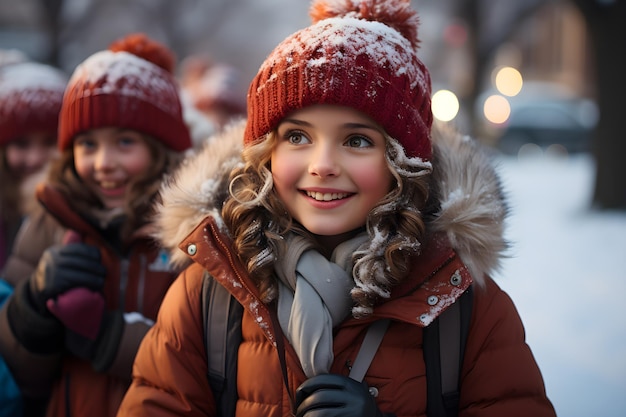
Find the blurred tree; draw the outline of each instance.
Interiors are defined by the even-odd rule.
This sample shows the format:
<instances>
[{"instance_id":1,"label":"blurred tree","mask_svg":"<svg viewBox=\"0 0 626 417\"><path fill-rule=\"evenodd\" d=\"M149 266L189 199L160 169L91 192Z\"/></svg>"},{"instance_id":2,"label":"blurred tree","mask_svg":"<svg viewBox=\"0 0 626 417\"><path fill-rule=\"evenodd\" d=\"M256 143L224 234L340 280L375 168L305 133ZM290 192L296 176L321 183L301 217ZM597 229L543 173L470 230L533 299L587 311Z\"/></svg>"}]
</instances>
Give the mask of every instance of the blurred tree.
<instances>
[{"instance_id":1,"label":"blurred tree","mask_svg":"<svg viewBox=\"0 0 626 417\"><path fill-rule=\"evenodd\" d=\"M600 112L600 118L594 133L593 144L593 152L596 163L596 172L593 205L601 209L626 209L626 165L621 160L626 153L626 139L621 121L623 108L622 104L626 96L626 31L626 0L569 0L580 9L587 25L590 36L596 80L595 92ZM477 135L474 110L473 104L481 90L486 68L498 46L507 40L522 21L539 7L546 4L546 0L517 0L513 2L499 2L495 0L457 0L455 14L464 21L469 29L468 47L474 59L473 68L467 69L473 72L473 81L465 96L461 98L473 127L473 134Z\"/></svg>"},{"instance_id":2,"label":"blurred tree","mask_svg":"<svg viewBox=\"0 0 626 417\"><path fill-rule=\"evenodd\" d=\"M593 204L600 209L626 209L626 165L623 161L626 151L626 135L623 121L624 103L626 95L626 0L572 0L581 10L587 23L594 54L597 100L600 112L600 118L594 134L593 151L596 163L596 174Z\"/></svg>"},{"instance_id":3,"label":"blurred tree","mask_svg":"<svg viewBox=\"0 0 626 417\"><path fill-rule=\"evenodd\" d=\"M457 0L453 13L466 24L469 29L467 44L470 54L474 58L473 67L468 70L473 71L472 82L465 95L461 100L468 113L468 118L471 122L472 134L478 138L476 118L474 104L483 87L482 83L491 60L500 45L508 40L515 31L520 23L540 6L545 4L546 0L518 0L511 2L504 2L496 0Z\"/></svg>"},{"instance_id":4,"label":"blurred tree","mask_svg":"<svg viewBox=\"0 0 626 417\"><path fill-rule=\"evenodd\" d=\"M58 56L58 45L56 41L59 35L60 28L58 18L62 5L62 0L46 0L39 2L45 14L48 28L49 28L51 41L50 44L50 50L48 55L47 62L55 66L59 67Z\"/></svg>"},{"instance_id":5,"label":"blurred tree","mask_svg":"<svg viewBox=\"0 0 626 417\"><path fill-rule=\"evenodd\" d=\"M211 38L215 30L227 16L244 5L243 0L181 0L174 2L167 0L32 0L44 12L50 39L50 49L47 61L71 73L77 65L91 54L108 47L111 42L131 32L143 32L152 38L167 45L179 59L203 49L205 40Z\"/></svg>"}]
</instances>

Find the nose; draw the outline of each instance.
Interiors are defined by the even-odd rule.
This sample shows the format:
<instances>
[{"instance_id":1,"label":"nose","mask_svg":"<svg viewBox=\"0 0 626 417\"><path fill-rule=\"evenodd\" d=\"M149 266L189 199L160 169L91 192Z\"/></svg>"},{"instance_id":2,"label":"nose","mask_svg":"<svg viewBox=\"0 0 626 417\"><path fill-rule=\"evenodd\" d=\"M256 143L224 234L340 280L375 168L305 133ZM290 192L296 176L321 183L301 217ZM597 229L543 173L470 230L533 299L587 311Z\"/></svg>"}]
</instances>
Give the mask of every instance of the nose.
<instances>
[{"instance_id":1,"label":"nose","mask_svg":"<svg viewBox=\"0 0 626 417\"><path fill-rule=\"evenodd\" d=\"M312 175L321 177L334 176L338 175L340 171L340 167L337 158L337 151L329 144L322 141L316 145L312 152L310 161L309 162L309 173Z\"/></svg>"},{"instance_id":2,"label":"nose","mask_svg":"<svg viewBox=\"0 0 626 417\"><path fill-rule=\"evenodd\" d=\"M103 146L98 148L96 156L94 162L94 169L102 171L103 170L109 170L113 168L115 164L115 156L111 149L105 146Z\"/></svg>"},{"instance_id":3,"label":"nose","mask_svg":"<svg viewBox=\"0 0 626 417\"><path fill-rule=\"evenodd\" d=\"M30 171L34 171L38 170L43 167L48 160L52 155L54 149L51 147L37 146L33 146L27 154L26 161L26 166Z\"/></svg>"},{"instance_id":4,"label":"nose","mask_svg":"<svg viewBox=\"0 0 626 417\"><path fill-rule=\"evenodd\" d=\"M26 152L25 163L26 170L30 173L35 172L41 169L55 153L56 151L55 147L50 145L44 144L36 144L33 146L29 147L28 152Z\"/></svg>"}]
</instances>

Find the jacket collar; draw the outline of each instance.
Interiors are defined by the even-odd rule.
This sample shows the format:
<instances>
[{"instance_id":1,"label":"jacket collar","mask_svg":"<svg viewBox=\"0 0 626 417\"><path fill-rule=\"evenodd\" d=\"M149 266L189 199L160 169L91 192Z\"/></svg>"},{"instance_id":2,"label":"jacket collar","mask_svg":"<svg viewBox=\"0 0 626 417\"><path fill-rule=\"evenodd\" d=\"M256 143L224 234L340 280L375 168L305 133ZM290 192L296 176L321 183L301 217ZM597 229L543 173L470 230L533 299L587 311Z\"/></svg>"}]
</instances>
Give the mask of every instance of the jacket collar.
<instances>
[{"instance_id":1,"label":"jacket collar","mask_svg":"<svg viewBox=\"0 0 626 417\"><path fill-rule=\"evenodd\" d=\"M52 216L65 228L73 231L82 236L89 236L104 245L108 245L107 240L103 236L101 231L93 223L89 221L72 207L65 196L57 189L51 185L46 183L40 183L36 190L36 196L38 200L48 213ZM148 223L132 233L131 241L142 239L151 239L155 231L155 224ZM116 218L114 221L120 220Z\"/></svg>"},{"instance_id":2,"label":"jacket collar","mask_svg":"<svg viewBox=\"0 0 626 417\"><path fill-rule=\"evenodd\" d=\"M374 309L374 313L364 320L349 319L344 325L359 325L382 318L388 318L409 323L423 327L429 325L436 317L456 300L471 285L473 281L468 269L450 246L445 235L439 234L430 237L423 250L413 263L413 268L408 279L393 289L390 298ZM270 314L267 306L260 299L258 291L252 280L232 249L230 237L222 231L214 217L208 216L179 244L179 248L192 260L200 264L244 306L262 327L269 339L273 340Z\"/></svg>"}]
</instances>

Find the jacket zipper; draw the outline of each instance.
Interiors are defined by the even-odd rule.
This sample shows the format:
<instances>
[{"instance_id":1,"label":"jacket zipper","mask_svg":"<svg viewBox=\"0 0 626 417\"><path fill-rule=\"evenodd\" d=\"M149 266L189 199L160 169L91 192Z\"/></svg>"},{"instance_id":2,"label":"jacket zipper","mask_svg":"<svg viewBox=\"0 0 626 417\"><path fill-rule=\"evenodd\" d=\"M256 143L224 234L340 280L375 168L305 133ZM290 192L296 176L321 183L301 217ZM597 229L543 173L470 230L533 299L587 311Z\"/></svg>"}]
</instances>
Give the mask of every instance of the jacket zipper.
<instances>
[{"instance_id":1,"label":"jacket zipper","mask_svg":"<svg viewBox=\"0 0 626 417\"><path fill-rule=\"evenodd\" d=\"M139 271L139 277L137 287L137 311L143 315L144 307L144 293L146 276L147 262L145 254L140 254L139 259L140 268Z\"/></svg>"},{"instance_id":2,"label":"jacket zipper","mask_svg":"<svg viewBox=\"0 0 626 417\"><path fill-rule=\"evenodd\" d=\"M126 288L128 281L129 259L125 257L120 259L120 279L119 286L120 302L117 309L124 313L125 300Z\"/></svg>"}]
</instances>

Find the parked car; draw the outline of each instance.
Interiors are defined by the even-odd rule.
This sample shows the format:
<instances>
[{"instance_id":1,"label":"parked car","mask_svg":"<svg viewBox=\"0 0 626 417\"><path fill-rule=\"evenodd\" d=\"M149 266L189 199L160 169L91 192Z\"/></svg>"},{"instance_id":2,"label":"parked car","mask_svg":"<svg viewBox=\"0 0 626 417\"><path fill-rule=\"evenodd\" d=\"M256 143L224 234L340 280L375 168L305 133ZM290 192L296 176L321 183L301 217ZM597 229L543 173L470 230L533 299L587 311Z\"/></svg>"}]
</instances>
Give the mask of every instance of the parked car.
<instances>
[{"instance_id":1,"label":"parked car","mask_svg":"<svg viewBox=\"0 0 626 417\"><path fill-rule=\"evenodd\" d=\"M505 154L516 155L532 146L535 150L548 151L570 154L591 151L591 145L592 133L598 119L598 108L593 100L576 95L556 85L549 83L527 82L518 96L508 98L511 110L508 120L496 129L495 147Z\"/></svg>"}]
</instances>

